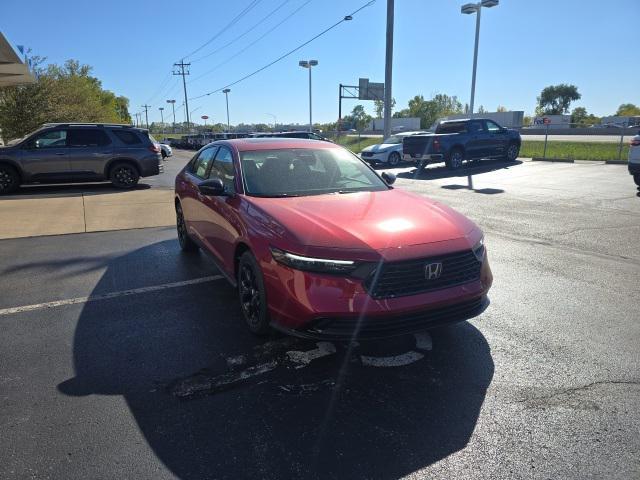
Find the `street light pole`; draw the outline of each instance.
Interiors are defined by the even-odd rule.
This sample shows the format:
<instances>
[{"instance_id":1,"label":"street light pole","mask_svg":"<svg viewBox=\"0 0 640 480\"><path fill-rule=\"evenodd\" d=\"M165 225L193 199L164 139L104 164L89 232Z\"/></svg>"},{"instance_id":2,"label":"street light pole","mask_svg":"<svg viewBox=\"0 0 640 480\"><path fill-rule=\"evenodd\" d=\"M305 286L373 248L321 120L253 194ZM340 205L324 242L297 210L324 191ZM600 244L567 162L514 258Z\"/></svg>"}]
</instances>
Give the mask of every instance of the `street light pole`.
<instances>
[{"instance_id":1,"label":"street light pole","mask_svg":"<svg viewBox=\"0 0 640 480\"><path fill-rule=\"evenodd\" d=\"M312 111L312 67L317 66L319 61L315 60L310 60L308 61L304 60L299 62L299 66L309 69L309 132L313 132Z\"/></svg>"},{"instance_id":2,"label":"street light pole","mask_svg":"<svg viewBox=\"0 0 640 480\"><path fill-rule=\"evenodd\" d=\"M387 14L386 37L385 75L384 96L384 134L383 138L388 138L391 134L391 114L392 92L392 74L393 52L394 15L394 0L387 0Z\"/></svg>"},{"instance_id":3,"label":"street light pole","mask_svg":"<svg viewBox=\"0 0 640 480\"><path fill-rule=\"evenodd\" d=\"M230 128L229 111L228 94L231 90L228 88L227 88L223 90L224 95L225 93L226 101L227 123L227 133L230 133Z\"/></svg>"},{"instance_id":4,"label":"street light pole","mask_svg":"<svg viewBox=\"0 0 640 480\"><path fill-rule=\"evenodd\" d=\"M170 100L166 100L166 102L171 104L172 105L173 117L173 122L172 129L174 134L175 132L175 104L176 100L174 99L168 99Z\"/></svg>"},{"instance_id":5,"label":"street light pole","mask_svg":"<svg viewBox=\"0 0 640 480\"><path fill-rule=\"evenodd\" d=\"M160 112L161 116L162 129L162 133L164 136L164 126L163 113L164 107L159 107Z\"/></svg>"},{"instance_id":6,"label":"street light pole","mask_svg":"<svg viewBox=\"0 0 640 480\"><path fill-rule=\"evenodd\" d=\"M476 81L477 61L479 43L480 25L482 7L490 8L499 4L499 0L483 0L475 4L472 3L463 5L461 8L461 13L466 14L471 14L476 13L476 22L475 39L474 52L472 76L471 91L469 110L469 114L473 114L474 110L475 90Z\"/></svg>"}]
</instances>

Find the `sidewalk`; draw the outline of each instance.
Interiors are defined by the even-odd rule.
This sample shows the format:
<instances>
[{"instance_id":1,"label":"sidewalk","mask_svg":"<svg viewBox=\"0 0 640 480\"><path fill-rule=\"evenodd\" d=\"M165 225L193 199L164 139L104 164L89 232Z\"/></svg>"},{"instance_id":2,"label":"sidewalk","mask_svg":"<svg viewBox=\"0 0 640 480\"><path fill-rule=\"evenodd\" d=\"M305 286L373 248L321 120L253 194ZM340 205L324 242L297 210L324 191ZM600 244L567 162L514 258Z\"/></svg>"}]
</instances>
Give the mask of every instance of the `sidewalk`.
<instances>
[{"instance_id":1,"label":"sidewalk","mask_svg":"<svg viewBox=\"0 0 640 480\"><path fill-rule=\"evenodd\" d=\"M18 195L0 198L0 239L115 230L175 225L175 215L173 202L174 194L172 189L148 189L140 190L100 193L85 192L66 194L42 195Z\"/></svg>"}]
</instances>

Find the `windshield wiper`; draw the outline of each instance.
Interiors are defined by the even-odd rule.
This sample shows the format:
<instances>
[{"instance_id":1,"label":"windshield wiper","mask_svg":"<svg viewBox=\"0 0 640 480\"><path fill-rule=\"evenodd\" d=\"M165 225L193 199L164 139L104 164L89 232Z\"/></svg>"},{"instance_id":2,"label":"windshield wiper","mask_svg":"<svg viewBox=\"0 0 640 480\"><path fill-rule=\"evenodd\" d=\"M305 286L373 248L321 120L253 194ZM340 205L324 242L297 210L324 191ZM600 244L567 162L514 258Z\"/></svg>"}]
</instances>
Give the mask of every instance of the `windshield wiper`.
<instances>
[{"instance_id":1,"label":"windshield wiper","mask_svg":"<svg viewBox=\"0 0 640 480\"><path fill-rule=\"evenodd\" d=\"M279 193L281 194L254 194L253 196L264 198L274 198L293 197L298 197L299 195L283 193Z\"/></svg>"}]
</instances>

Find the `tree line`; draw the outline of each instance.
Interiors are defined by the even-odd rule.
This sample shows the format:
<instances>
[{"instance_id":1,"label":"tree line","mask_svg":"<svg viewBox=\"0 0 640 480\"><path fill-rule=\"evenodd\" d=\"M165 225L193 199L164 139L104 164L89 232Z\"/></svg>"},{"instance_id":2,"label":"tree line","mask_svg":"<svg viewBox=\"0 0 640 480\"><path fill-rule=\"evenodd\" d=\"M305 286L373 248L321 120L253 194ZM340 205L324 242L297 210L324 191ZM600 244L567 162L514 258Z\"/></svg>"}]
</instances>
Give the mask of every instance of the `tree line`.
<instances>
[{"instance_id":1,"label":"tree line","mask_svg":"<svg viewBox=\"0 0 640 480\"><path fill-rule=\"evenodd\" d=\"M103 89L100 80L91 75L92 68L87 65L82 65L76 60L67 60L63 65L51 64L42 66L45 59L40 57L32 57L33 71L35 83L4 88L0 89L0 128L2 137L5 142L15 138L19 138L38 128L44 123L80 122L131 123L131 118L128 110L129 100L123 96L118 96L110 91Z\"/></svg>"}]
</instances>

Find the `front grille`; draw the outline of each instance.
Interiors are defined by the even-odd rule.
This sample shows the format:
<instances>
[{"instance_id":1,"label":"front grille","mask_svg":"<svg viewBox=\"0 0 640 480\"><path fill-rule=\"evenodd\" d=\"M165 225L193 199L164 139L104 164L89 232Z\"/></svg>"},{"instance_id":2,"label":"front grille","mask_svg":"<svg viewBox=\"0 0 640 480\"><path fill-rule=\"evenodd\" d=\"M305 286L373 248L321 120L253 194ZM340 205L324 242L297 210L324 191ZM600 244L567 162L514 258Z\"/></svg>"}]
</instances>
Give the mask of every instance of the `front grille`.
<instances>
[{"instance_id":1,"label":"front grille","mask_svg":"<svg viewBox=\"0 0 640 480\"><path fill-rule=\"evenodd\" d=\"M481 264L472 251L464 251L437 257L433 257L399 262L390 262L382 264L378 274L374 273L368 277L364 284L370 295L377 299L390 298L428 292L442 289L478 280L480 276ZM425 270L427 264L442 263L442 268L440 278L428 280Z\"/></svg>"},{"instance_id":2,"label":"front grille","mask_svg":"<svg viewBox=\"0 0 640 480\"><path fill-rule=\"evenodd\" d=\"M359 338L382 338L390 336L413 333L448 324L464 321L479 315L487 308L489 302L486 296L471 300L443 307L396 316L377 318L370 318L366 316L360 319L356 318L322 318L315 321L311 328L298 333L312 338L343 339L351 338L355 335Z\"/></svg>"},{"instance_id":3,"label":"front grille","mask_svg":"<svg viewBox=\"0 0 640 480\"><path fill-rule=\"evenodd\" d=\"M373 152L361 152L361 156L364 157L372 157L374 155Z\"/></svg>"}]
</instances>

